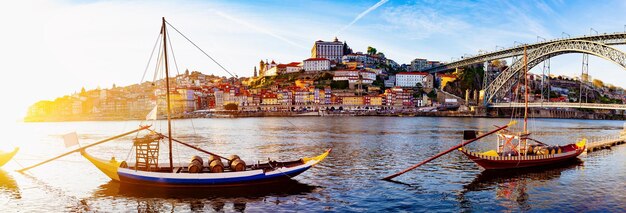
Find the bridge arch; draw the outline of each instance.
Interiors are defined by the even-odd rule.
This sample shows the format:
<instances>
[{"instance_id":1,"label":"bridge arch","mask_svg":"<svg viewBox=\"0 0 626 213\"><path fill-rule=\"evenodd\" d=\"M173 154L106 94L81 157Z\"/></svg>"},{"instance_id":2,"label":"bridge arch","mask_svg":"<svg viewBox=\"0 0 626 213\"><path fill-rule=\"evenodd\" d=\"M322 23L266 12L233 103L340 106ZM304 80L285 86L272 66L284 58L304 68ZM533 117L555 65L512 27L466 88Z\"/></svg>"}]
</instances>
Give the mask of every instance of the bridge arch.
<instances>
[{"instance_id":1,"label":"bridge arch","mask_svg":"<svg viewBox=\"0 0 626 213\"><path fill-rule=\"evenodd\" d=\"M611 61L626 70L626 53L602 43L584 40L564 40L558 42L550 43L535 49L527 53L528 69L529 70L545 60L559 55L571 53L586 53ZM503 94L507 91L510 91L515 81L514 77L518 75L523 68L523 60L518 60L496 77L492 83L488 85L485 89L484 97L485 103L490 103L495 97Z\"/></svg>"}]
</instances>

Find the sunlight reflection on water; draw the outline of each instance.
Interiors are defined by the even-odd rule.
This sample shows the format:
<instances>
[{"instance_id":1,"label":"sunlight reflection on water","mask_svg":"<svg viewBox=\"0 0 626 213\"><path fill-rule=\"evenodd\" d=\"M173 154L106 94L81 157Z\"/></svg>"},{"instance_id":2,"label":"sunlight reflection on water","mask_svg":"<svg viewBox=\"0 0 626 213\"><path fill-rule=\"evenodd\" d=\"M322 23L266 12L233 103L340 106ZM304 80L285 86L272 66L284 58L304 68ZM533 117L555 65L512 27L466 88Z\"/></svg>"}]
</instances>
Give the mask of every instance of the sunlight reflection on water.
<instances>
[{"instance_id":1,"label":"sunlight reflection on water","mask_svg":"<svg viewBox=\"0 0 626 213\"><path fill-rule=\"evenodd\" d=\"M626 145L580 157L581 161L553 168L501 175L483 172L463 155L454 152L398 178L401 184L378 180L384 176L402 169L459 143L462 131L466 129L491 130L493 126L507 123L508 119L358 117L316 118L288 118L295 127L282 118L200 119L174 121L176 138L224 155L237 154L248 162L267 159L288 160L317 155L329 148L333 148L331 155L321 164L283 185L232 190L163 190L120 186L101 173L78 154L73 154L22 174L12 171L21 167L32 164L65 151L61 135L74 131L79 134L81 144L88 144L136 128L139 121L114 122L20 123L8 127L2 150L10 150L15 146L22 147L15 160L4 166L0 173L0 209L30 211L193 211L403 211L457 211L464 210L487 211L586 211L625 210L626 192ZM553 144L566 144L584 136L598 136L619 133L623 122L615 121L536 119L533 125L534 134L545 142ZM88 152L103 158L127 159L131 145L129 137L91 148ZM192 156L201 153L174 145L174 161L185 163ZM470 145L471 149L483 150L492 148L493 142L486 140ZM153 125L158 130L165 130L164 121ZM166 162L166 154L162 154L160 162ZM586 187L593 181L593 187Z\"/></svg>"}]
</instances>

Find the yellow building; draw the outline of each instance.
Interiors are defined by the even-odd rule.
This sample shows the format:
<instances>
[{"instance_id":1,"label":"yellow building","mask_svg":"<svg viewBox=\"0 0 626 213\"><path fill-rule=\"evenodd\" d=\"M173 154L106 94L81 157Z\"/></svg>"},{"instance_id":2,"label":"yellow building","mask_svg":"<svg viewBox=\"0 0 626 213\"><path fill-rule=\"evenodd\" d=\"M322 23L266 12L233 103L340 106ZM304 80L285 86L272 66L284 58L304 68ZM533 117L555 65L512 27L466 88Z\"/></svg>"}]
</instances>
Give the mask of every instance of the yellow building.
<instances>
[{"instance_id":1,"label":"yellow building","mask_svg":"<svg viewBox=\"0 0 626 213\"><path fill-rule=\"evenodd\" d=\"M438 75L440 79L440 89L446 88L445 87L448 82L456 81L457 77L456 75L448 74L441 74L439 75Z\"/></svg>"},{"instance_id":2,"label":"yellow building","mask_svg":"<svg viewBox=\"0 0 626 213\"><path fill-rule=\"evenodd\" d=\"M355 62L345 62L344 64L346 65L347 69L352 70L358 69L356 68L359 66L359 62L353 61Z\"/></svg>"},{"instance_id":3,"label":"yellow building","mask_svg":"<svg viewBox=\"0 0 626 213\"><path fill-rule=\"evenodd\" d=\"M344 96L346 97L342 97L342 104L345 105L362 105L364 104L363 97L357 96Z\"/></svg>"},{"instance_id":4,"label":"yellow building","mask_svg":"<svg viewBox=\"0 0 626 213\"><path fill-rule=\"evenodd\" d=\"M312 85L313 85L314 81L312 80L299 79L295 81L295 85L298 87L302 88L306 88Z\"/></svg>"},{"instance_id":5,"label":"yellow building","mask_svg":"<svg viewBox=\"0 0 626 213\"><path fill-rule=\"evenodd\" d=\"M270 98L262 98L262 103L260 104L265 105L277 105L278 103L278 99L276 97L272 97Z\"/></svg>"},{"instance_id":6,"label":"yellow building","mask_svg":"<svg viewBox=\"0 0 626 213\"><path fill-rule=\"evenodd\" d=\"M373 106L379 106L383 105L383 98L380 96L371 96L370 98L370 102L369 104Z\"/></svg>"}]
</instances>

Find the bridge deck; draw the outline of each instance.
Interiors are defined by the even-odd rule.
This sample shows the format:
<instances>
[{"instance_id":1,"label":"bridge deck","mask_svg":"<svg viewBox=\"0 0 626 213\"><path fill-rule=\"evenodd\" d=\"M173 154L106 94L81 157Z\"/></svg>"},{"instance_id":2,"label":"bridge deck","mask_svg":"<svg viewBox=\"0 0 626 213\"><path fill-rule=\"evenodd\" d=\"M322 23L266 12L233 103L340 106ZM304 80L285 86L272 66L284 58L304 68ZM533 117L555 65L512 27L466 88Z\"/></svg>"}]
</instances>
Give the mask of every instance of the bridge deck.
<instances>
[{"instance_id":1,"label":"bridge deck","mask_svg":"<svg viewBox=\"0 0 626 213\"><path fill-rule=\"evenodd\" d=\"M626 104L608 104L586 103L580 103L558 102L546 102L540 103L529 103L529 107L536 108L576 108L599 109L607 109L622 110L626 110ZM493 108L523 108L525 103L494 103L487 106Z\"/></svg>"}]
</instances>

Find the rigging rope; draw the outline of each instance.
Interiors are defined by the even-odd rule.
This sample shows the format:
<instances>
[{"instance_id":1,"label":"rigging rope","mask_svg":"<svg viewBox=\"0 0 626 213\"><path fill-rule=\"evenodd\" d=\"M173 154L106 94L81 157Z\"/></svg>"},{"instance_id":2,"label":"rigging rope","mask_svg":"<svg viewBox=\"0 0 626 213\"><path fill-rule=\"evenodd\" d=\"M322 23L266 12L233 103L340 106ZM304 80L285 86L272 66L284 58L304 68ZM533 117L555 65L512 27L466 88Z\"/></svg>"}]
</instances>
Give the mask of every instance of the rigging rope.
<instances>
[{"instance_id":1,"label":"rigging rope","mask_svg":"<svg viewBox=\"0 0 626 213\"><path fill-rule=\"evenodd\" d=\"M171 40L169 39L172 37L167 37L169 43L171 54L175 64L176 72L177 70L177 75L180 75L179 68L177 64L176 58L174 52ZM167 31L167 28L164 29Z\"/></svg>"},{"instance_id":2,"label":"rigging rope","mask_svg":"<svg viewBox=\"0 0 626 213\"><path fill-rule=\"evenodd\" d=\"M157 45L159 45L159 51L160 49L159 41L161 37L161 35L160 33L157 37L157 38L151 53L147 64L141 79L140 83L144 83L143 82L152 59Z\"/></svg>"},{"instance_id":3,"label":"rigging rope","mask_svg":"<svg viewBox=\"0 0 626 213\"><path fill-rule=\"evenodd\" d=\"M237 77L230 72L223 66L212 57L203 50L197 45L193 42L181 32L168 22L166 20L166 23L182 36L194 46L215 63L222 69L233 77Z\"/></svg>"}]
</instances>

